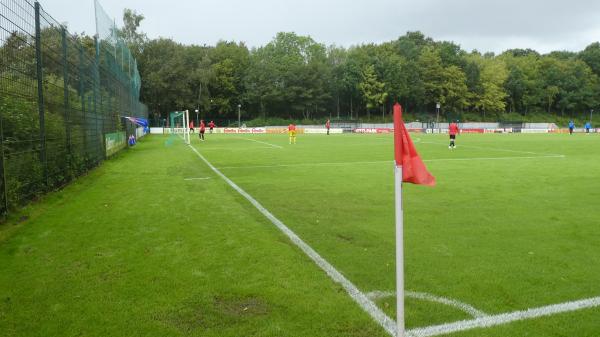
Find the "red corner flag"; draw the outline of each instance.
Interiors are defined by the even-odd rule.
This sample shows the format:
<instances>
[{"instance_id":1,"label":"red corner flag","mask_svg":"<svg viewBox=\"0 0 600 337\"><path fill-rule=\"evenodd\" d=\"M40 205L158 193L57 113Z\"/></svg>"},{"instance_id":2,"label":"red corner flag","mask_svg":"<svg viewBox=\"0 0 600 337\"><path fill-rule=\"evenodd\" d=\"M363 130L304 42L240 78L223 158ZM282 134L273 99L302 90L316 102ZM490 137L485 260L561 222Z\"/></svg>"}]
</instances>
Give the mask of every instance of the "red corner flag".
<instances>
[{"instance_id":1,"label":"red corner flag","mask_svg":"<svg viewBox=\"0 0 600 337\"><path fill-rule=\"evenodd\" d=\"M420 158L415 148L408 132L405 127L402 117L402 106L397 102L394 106L394 127L395 157L396 165L402 167L402 181L415 184L431 186L435 186L435 179L427 170L424 164Z\"/></svg>"}]
</instances>

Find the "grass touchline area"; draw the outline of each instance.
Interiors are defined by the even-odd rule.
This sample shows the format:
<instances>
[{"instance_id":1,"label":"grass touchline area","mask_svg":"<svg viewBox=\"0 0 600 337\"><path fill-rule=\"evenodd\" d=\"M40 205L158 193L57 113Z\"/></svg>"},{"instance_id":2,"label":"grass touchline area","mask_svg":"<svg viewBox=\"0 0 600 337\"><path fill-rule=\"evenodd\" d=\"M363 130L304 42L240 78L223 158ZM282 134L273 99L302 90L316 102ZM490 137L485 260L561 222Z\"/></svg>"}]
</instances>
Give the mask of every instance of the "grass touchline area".
<instances>
[{"instance_id":1,"label":"grass touchline area","mask_svg":"<svg viewBox=\"0 0 600 337\"><path fill-rule=\"evenodd\" d=\"M150 336L388 336L395 316L395 245L394 238L392 138L369 135L299 135L297 144L289 145L287 135L253 135L246 137L211 134L203 143L192 137L192 146L208 163L204 163L178 137L151 136L63 190L53 193L22 211L21 221L10 221L0 226L0 330L3 336L72 335L105 336L141 335ZM592 206L600 197L598 172L600 150L597 135L460 135L455 151L447 149L445 136L424 134L415 145L439 184L434 188L405 185L406 322L411 336L447 335L497 337L527 335L558 337L567 335L596 336L600 271L588 265L600 257L599 210ZM312 252L322 259L349 288L332 281L302 250ZM384 330L347 295L348 289L381 318ZM294 237L306 246L297 248ZM476 318L474 311L488 316Z\"/></svg>"}]
</instances>

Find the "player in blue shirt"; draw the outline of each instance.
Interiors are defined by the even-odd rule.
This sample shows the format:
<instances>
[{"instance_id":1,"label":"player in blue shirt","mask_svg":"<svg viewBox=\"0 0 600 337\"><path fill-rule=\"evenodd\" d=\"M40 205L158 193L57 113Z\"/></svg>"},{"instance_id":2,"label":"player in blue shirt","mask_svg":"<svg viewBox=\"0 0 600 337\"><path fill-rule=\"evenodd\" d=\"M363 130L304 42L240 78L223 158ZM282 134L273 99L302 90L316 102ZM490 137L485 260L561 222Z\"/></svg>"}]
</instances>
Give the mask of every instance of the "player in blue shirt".
<instances>
[{"instance_id":1,"label":"player in blue shirt","mask_svg":"<svg viewBox=\"0 0 600 337\"><path fill-rule=\"evenodd\" d=\"M592 127L590 122L586 122L585 127L587 135L588 134L590 133L590 130Z\"/></svg>"},{"instance_id":2,"label":"player in blue shirt","mask_svg":"<svg viewBox=\"0 0 600 337\"><path fill-rule=\"evenodd\" d=\"M573 120L569 121L569 132L572 136L574 129L575 125L573 121L571 121Z\"/></svg>"}]
</instances>

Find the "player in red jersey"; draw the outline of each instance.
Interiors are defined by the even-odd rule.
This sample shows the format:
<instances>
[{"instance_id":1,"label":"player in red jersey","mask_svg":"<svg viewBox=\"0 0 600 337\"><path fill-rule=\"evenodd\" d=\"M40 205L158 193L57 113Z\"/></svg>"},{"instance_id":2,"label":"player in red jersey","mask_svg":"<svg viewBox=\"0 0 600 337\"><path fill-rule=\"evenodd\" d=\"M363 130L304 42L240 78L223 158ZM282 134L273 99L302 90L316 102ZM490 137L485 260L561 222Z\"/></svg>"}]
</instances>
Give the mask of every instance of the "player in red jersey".
<instances>
[{"instance_id":1,"label":"player in red jersey","mask_svg":"<svg viewBox=\"0 0 600 337\"><path fill-rule=\"evenodd\" d=\"M292 123L288 125L289 143L291 144L296 144L296 126Z\"/></svg>"},{"instance_id":2,"label":"player in red jersey","mask_svg":"<svg viewBox=\"0 0 600 337\"><path fill-rule=\"evenodd\" d=\"M327 135L331 134L330 133L330 121L331 120L327 119L325 126L327 130Z\"/></svg>"},{"instance_id":3,"label":"player in red jersey","mask_svg":"<svg viewBox=\"0 0 600 337\"><path fill-rule=\"evenodd\" d=\"M456 136L460 131L457 123L453 122L449 124L449 130L450 140L449 149L453 149L456 148L455 142Z\"/></svg>"},{"instance_id":4,"label":"player in red jersey","mask_svg":"<svg viewBox=\"0 0 600 337\"><path fill-rule=\"evenodd\" d=\"M200 121L199 132L200 130L199 134L200 140L203 141L205 140L204 136L205 130L205 125L204 120L202 120Z\"/></svg>"},{"instance_id":5,"label":"player in red jersey","mask_svg":"<svg viewBox=\"0 0 600 337\"><path fill-rule=\"evenodd\" d=\"M214 127L216 126L214 122L212 121L210 121L208 125L209 127L209 131L212 135Z\"/></svg>"}]
</instances>

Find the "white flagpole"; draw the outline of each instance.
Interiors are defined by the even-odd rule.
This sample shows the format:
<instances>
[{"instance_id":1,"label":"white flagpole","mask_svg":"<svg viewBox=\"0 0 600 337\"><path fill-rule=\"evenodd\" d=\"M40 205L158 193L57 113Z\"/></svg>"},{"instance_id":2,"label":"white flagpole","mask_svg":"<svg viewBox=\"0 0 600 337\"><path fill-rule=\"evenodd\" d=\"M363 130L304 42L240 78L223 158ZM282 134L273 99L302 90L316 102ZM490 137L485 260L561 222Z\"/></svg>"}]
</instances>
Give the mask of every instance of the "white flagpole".
<instances>
[{"instance_id":1,"label":"white flagpole","mask_svg":"<svg viewBox=\"0 0 600 337\"><path fill-rule=\"evenodd\" d=\"M397 324L397 337L405 337L404 304L404 262L403 227L402 187L402 180L403 176L402 171L402 166L395 165L395 201L396 223L396 280Z\"/></svg>"}]
</instances>

